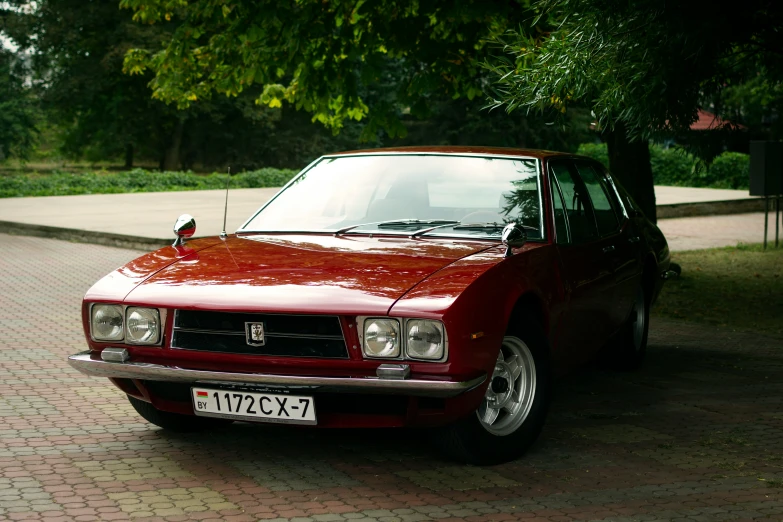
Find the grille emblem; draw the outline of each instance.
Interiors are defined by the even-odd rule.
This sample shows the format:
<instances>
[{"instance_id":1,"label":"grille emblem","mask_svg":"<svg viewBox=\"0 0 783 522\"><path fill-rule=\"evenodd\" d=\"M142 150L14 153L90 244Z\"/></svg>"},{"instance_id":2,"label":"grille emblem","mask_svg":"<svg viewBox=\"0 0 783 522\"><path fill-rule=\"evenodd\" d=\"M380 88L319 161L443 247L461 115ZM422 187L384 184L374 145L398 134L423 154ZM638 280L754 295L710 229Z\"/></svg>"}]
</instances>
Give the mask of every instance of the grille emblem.
<instances>
[{"instance_id":1,"label":"grille emblem","mask_svg":"<svg viewBox=\"0 0 783 522\"><path fill-rule=\"evenodd\" d=\"M252 346L264 346L265 344L264 324L256 322L245 322L246 338L246 344Z\"/></svg>"}]
</instances>

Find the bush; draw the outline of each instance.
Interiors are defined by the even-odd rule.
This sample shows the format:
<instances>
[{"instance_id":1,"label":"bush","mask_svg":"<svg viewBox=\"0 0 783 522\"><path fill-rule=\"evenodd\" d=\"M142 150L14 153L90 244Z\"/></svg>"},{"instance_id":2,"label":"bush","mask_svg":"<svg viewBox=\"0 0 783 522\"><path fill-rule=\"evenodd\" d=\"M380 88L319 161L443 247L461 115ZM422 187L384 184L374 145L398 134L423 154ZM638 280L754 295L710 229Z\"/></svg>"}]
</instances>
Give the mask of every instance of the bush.
<instances>
[{"instance_id":1,"label":"bush","mask_svg":"<svg viewBox=\"0 0 783 522\"><path fill-rule=\"evenodd\" d=\"M700 160L678 147L671 147L667 149L657 144L650 144L651 165L655 184L660 185L734 189L748 189L749 183L749 155L735 152L723 152L713 160L712 164L707 166ZM595 159L608 167L608 156L606 144L587 143L579 146L577 153Z\"/></svg>"},{"instance_id":2,"label":"bush","mask_svg":"<svg viewBox=\"0 0 783 522\"><path fill-rule=\"evenodd\" d=\"M654 183L660 185L683 186L700 186L697 181L696 172L698 171L699 161L691 155L679 148L672 148L664 149L662 146L650 145L650 159L652 168Z\"/></svg>"},{"instance_id":3,"label":"bush","mask_svg":"<svg viewBox=\"0 0 783 522\"><path fill-rule=\"evenodd\" d=\"M13 197L117 193L218 189L226 187L227 174L217 173L201 175L190 172L162 172L134 169L129 171L116 173L100 172L72 173L56 171L49 175L31 174L0 176L0 198ZM297 172L293 170L287 169L262 168L258 170L245 172L232 176L231 187L238 188L278 187L286 184Z\"/></svg>"},{"instance_id":4,"label":"bush","mask_svg":"<svg viewBox=\"0 0 783 522\"><path fill-rule=\"evenodd\" d=\"M750 160L749 155L741 153L731 152L726 151L716 157L713 162L708 171L709 176L708 181L709 185L716 188L745 189L749 189L749 174Z\"/></svg>"}]
</instances>

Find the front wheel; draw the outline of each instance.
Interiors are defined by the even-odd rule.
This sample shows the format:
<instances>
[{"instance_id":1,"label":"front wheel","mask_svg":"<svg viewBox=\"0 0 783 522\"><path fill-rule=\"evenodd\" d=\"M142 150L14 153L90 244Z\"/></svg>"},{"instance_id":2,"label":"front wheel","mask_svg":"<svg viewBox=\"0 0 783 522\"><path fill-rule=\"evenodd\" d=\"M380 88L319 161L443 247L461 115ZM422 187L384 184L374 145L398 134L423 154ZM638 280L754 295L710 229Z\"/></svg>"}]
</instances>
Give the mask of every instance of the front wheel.
<instances>
[{"instance_id":1,"label":"front wheel","mask_svg":"<svg viewBox=\"0 0 783 522\"><path fill-rule=\"evenodd\" d=\"M484 399L475 413L445 429L440 441L441 445L450 456L464 462L481 465L496 464L513 460L521 456L537 438L544 424L549 402L549 383L550 379L549 360L545 341L542 334L528 331L524 338L510 335L504 337Z\"/></svg>"}]
</instances>

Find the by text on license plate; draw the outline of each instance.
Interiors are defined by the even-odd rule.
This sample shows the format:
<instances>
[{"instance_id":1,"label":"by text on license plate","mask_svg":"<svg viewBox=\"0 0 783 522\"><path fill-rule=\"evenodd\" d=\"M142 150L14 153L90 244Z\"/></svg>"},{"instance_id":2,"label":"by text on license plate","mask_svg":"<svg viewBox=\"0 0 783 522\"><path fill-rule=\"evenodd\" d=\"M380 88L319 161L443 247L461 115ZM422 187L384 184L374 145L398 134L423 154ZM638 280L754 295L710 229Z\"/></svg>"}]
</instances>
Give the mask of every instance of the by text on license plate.
<instances>
[{"instance_id":1,"label":"by text on license plate","mask_svg":"<svg viewBox=\"0 0 783 522\"><path fill-rule=\"evenodd\" d=\"M228 390L221 390L191 387L195 415L204 416L296 424L317 424L313 397L267 393L262 393Z\"/></svg>"}]
</instances>

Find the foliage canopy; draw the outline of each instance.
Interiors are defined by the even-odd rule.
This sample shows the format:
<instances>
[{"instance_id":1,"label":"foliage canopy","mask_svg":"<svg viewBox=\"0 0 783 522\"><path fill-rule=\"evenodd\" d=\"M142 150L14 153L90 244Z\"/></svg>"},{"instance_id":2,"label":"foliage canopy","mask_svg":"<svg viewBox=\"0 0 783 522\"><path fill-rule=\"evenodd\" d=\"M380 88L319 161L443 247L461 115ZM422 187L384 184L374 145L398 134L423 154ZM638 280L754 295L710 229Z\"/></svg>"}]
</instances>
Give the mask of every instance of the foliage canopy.
<instances>
[{"instance_id":1,"label":"foliage canopy","mask_svg":"<svg viewBox=\"0 0 783 522\"><path fill-rule=\"evenodd\" d=\"M303 0L288 2L243 0L229 4L212 0L121 0L121 6L132 9L135 20L148 24L162 23L172 27L171 37L163 48L138 48L128 52L125 63L126 72L141 74L152 68L156 76L151 83L155 97L183 108L216 92L235 97L255 84L264 87L257 100L271 107L280 107L284 101L313 114L314 119L337 131L348 120L365 120L363 137L371 140L381 128L392 137L405 135L400 109L418 117L429 115L432 96L473 98L483 95L481 63L490 51L488 40L518 25L530 15L526 1L476 0L459 1L423 0L407 3L382 0L335 1ZM394 84L394 90L386 96L376 96L371 106L367 101L375 87L382 84Z\"/></svg>"},{"instance_id":2,"label":"foliage canopy","mask_svg":"<svg viewBox=\"0 0 783 522\"><path fill-rule=\"evenodd\" d=\"M575 104L586 106L593 112L600 129L613 130L619 122L632 138L648 138L686 131L695 120L701 103L719 96L722 90L759 76L781 81L783 75L783 10L772 0L751 0L732 7L730 15L711 0L696 0L685 2L662 2L658 0L541 0L534 5L538 12L537 23L550 29L530 35L526 30L512 31L498 38L506 54L487 64L499 80L493 106L530 111L552 107L563 110Z\"/></svg>"}]
</instances>

